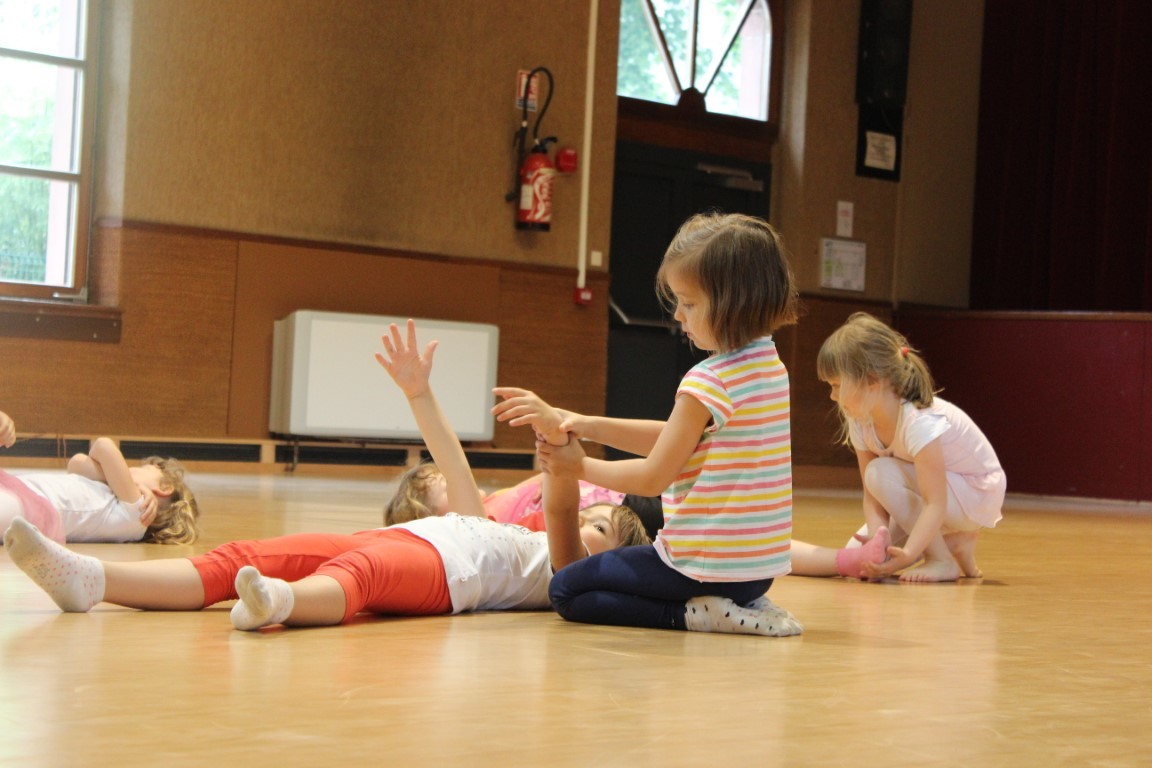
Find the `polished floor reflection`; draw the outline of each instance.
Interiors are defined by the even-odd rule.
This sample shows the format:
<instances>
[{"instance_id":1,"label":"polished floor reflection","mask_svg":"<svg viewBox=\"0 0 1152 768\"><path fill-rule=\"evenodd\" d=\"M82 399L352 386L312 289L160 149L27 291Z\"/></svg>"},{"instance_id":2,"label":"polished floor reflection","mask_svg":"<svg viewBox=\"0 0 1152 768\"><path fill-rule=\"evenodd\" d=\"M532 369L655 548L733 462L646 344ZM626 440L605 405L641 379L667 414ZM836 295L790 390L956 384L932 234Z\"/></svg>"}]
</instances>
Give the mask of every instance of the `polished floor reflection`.
<instances>
[{"instance_id":1,"label":"polished floor reflection","mask_svg":"<svg viewBox=\"0 0 1152 768\"><path fill-rule=\"evenodd\" d=\"M777 639L568 625L549 612L485 614L415 619L364 618L346 627L233 632L224 606L197 613L144 613L102 604L88 614L63 614L0 552L0 766L250 765L676 766L680 765L1109 766L1148 765L1152 751L1152 509L1142 505L1109 505L1010 498L1003 524L983 538L978 555L985 579L944 585L867 584L837 579L786 577L772 589L773 598L805 623L803 637ZM312 530L354 531L378 525L388 478L216 473L193 476L205 511L205 538L193 548L146 545L82 545L75 548L110 560L182 556L226 540ZM819 543L838 544L857 526L859 499L854 493L808 487L796 493L796 535ZM516 478L493 475L491 486Z\"/></svg>"}]
</instances>

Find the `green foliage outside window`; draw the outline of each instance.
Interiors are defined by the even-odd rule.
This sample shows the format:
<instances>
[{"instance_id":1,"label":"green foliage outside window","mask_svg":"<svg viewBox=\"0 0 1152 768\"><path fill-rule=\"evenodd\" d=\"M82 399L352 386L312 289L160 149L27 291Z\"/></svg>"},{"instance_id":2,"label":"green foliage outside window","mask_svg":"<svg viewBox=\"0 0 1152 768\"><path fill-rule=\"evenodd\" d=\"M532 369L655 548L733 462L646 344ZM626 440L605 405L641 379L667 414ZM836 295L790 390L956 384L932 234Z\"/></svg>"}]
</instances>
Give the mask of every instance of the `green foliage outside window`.
<instances>
[{"instance_id":1,"label":"green foliage outside window","mask_svg":"<svg viewBox=\"0 0 1152 768\"><path fill-rule=\"evenodd\" d=\"M653 0L652 5L666 44L671 65L675 67L681 90L693 87L704 94L709 112L765 119L764 114L753 114L741 98L741 82L738 78L745 67L758 67L760 62L745 59L747 22L725 53L734 25L743 22L739 15L746 7L746 0L699 0L695 81L689 82L693 75L688 60L691 49L691 29L694 0ZM617 93L622 96L675 105L681 96L670 76L660 44L650 27L645 10L645 0L622 0ZM770 29L765 1L759 0L749 17L765 19L764 30ZM753 79L748 87L766 89L766 80ZM711 83L705 80L722 57L723 62ZM752 101L761 102L759 93Z\"/></svg>"},{"instance_id":2,"label":"green foliage outside window","mask_svg":"<svg viewBox=\"0 0 1152 768\"><path fill-rule=\"evenodd\" d=\"M47 250L48 212L48 181L7 174L0 174L0 279L24 282L44 282L46 274L45 257ZM49 131L47 110L45 106L20 114L5 112L0 115L0 157L15 157L28 158L26 164L44 167L50 163L48 144L42 137ZM0 93L0 99L7 103L6 94Z\"/></svg>"}]
</instances>

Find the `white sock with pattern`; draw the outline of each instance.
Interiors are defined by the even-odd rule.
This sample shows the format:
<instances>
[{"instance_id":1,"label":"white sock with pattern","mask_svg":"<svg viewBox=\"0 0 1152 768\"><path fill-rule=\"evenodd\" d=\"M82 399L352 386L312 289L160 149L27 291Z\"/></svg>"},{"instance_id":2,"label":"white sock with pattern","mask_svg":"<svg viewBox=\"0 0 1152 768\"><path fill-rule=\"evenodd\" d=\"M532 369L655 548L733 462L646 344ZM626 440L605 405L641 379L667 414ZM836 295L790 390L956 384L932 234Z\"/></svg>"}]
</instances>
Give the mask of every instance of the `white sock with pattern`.
<instances>
[{"instance_id":1,"label":"white sock with pattern","mask_svg":"<svg viewBox=\"0 0 1152 768\"><path fill-rule=\"evenodd\" d=\"M263 576L254 566L242 566L236 577L235 584L239 599L232 609L230 614L233 625L236 629L248 631L271 625L283 623L291 613L294 605L294 596L290 584L280 579Z\"/></svg>"},{"instance_id":2,"label":"white sock with pattern","mask_svg":"<svg viewBox=\"0 0 1152 768\"><path fill-rule=\"evenodd\" d=\"M686 604L685 620L688 631L745 634L755 634L767 636L788 636L801 634L803 628L793 617L782 615L775 611L759 610L738 605L730 599L716 596L705 596L690 599Z\"/></svg>"},{"instance_id":3,"label":"white sock with pattern","mask_svg":"<svg viewBox=\"0 0 1152 768\"><path fill-rule=\"evenodd\" d=\"M104 565L96 558L74 552L44 536L37 528L23 518L15 518L4 535L4 545L12 561L52 598L64 612L86 612L103 599L105 587Z\"/></svg>"},{"instance_id":4,"label":"white sock with pattern","mask_svg":"<svg viewBox=\"0 0 1152 768\"><path fill-rule=\"evenodd\" d=\"M747 609L760 612L778 620L783 630L793 629L793 632L786 632L784 636L795 634L802 634L803 626L790 611L775 604L765 595L745 605Z\"/></svg>"}]
</instances>

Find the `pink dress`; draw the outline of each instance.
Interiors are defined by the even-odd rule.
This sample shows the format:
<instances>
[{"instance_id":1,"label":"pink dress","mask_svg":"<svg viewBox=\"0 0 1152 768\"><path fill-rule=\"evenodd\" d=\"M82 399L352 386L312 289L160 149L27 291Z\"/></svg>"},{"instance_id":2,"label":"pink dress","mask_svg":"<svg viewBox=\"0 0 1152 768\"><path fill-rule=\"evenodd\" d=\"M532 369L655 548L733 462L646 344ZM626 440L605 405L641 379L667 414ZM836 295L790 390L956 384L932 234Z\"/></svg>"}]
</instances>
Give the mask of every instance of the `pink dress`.
<instances>
[{"instance_id":1,"label":"pink dress","mask_svg":"<svg viewBox=\"0 0 1152 768\"><path fill-rule=\"evenodd\" d=\"M542 475L537 475L510 488L497 491L485 498L483 502L487 516L491 519L503 523L512 523L522 525L532 530L543 530L542 499ZM621 503L625 494L609 490L581 480L579 484L580 490L580 510L598 504L617 505Z\"/></svg>"},{"instance_id":2,"label":"pink dress","mask_svg":"<svg viewBox=\"0 0 1152 768\"><path fill-rule=\"evenodd\" d=\"M23 509L23 517L32 524L45 536L61 544L66 542L66 530L60 514L48 500L35 492L19 478L0 469L0 487L8 491L19 500Z\"/></svg>"}]
</instances>

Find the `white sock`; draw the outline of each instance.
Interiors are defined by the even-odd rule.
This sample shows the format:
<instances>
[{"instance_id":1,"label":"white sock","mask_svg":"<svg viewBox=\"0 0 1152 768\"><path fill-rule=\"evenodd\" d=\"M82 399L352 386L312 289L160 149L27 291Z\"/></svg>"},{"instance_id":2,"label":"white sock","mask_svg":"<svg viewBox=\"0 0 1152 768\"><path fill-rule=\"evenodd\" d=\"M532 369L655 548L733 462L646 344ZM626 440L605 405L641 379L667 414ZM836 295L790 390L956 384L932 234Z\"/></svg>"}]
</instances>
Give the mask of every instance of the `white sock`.
<instances>
[{"instance_id":1,"label":"white sock","mask_svg":"<svg viewBox=\"0 0 1152 768\"><path fill-rule=\"evenodd\" d=\"M263 576L254 566L242 566L236 577L235 584L239 599L231 611L231 620L235 629L248 631L271 625L283 623L291 613L294 603L294 596L290 584L280 579Z\"/></svg>"},{"instance_id":2,"label":"white sock","mask_svg":"<svg viewBox=\"0 0 1152 768\"><path fill-rule=\"evenodd\" d=\"M15 518L4 535L4 545L12 561L52 598L64 612L86 612L103 599L105 588L105 575L102 563L96 558L76 553L44 536L37 528L23 518Z\"/></svg>"},{"instance_id":3,"label":"white sock","mask_svg":"<svg viewBox=\"0 0 1152 768\"><path fill-rule=\"evenodd\" d=\"M769 616L778 620L781 627L785 631L781 636L787 636L795 634L802 634L803 626L790 611L776 605L765 595L745 605L747 609L764 613Z\"/></svg>"},{"instance_id":4,"label":"white sock","mask_svg":"<svg viewBox=\"0 0 1152 768\"><path fill-rule=\"evenodd\" d=\"M689 631L743 634L755 634L767 636L787 636L801 634L802 626L790 615L782 615L778 609L771 611L740 606L730 599L716 596L691 598L686 605L685 621Z\"/></svg>"},{"instance_id":5,"label":"white sock","mask_svg":"<svg viewBox=\"0 0 1152 768\"><path fill-rule=\"evenodd\" d=\"M765 595L751 602L744 605L744 607L754 611L760 611L768 613L772 615L780 615L795 619L794 615L788 610L778 606L774 603Z\"/></svg>"}]
</instances>

